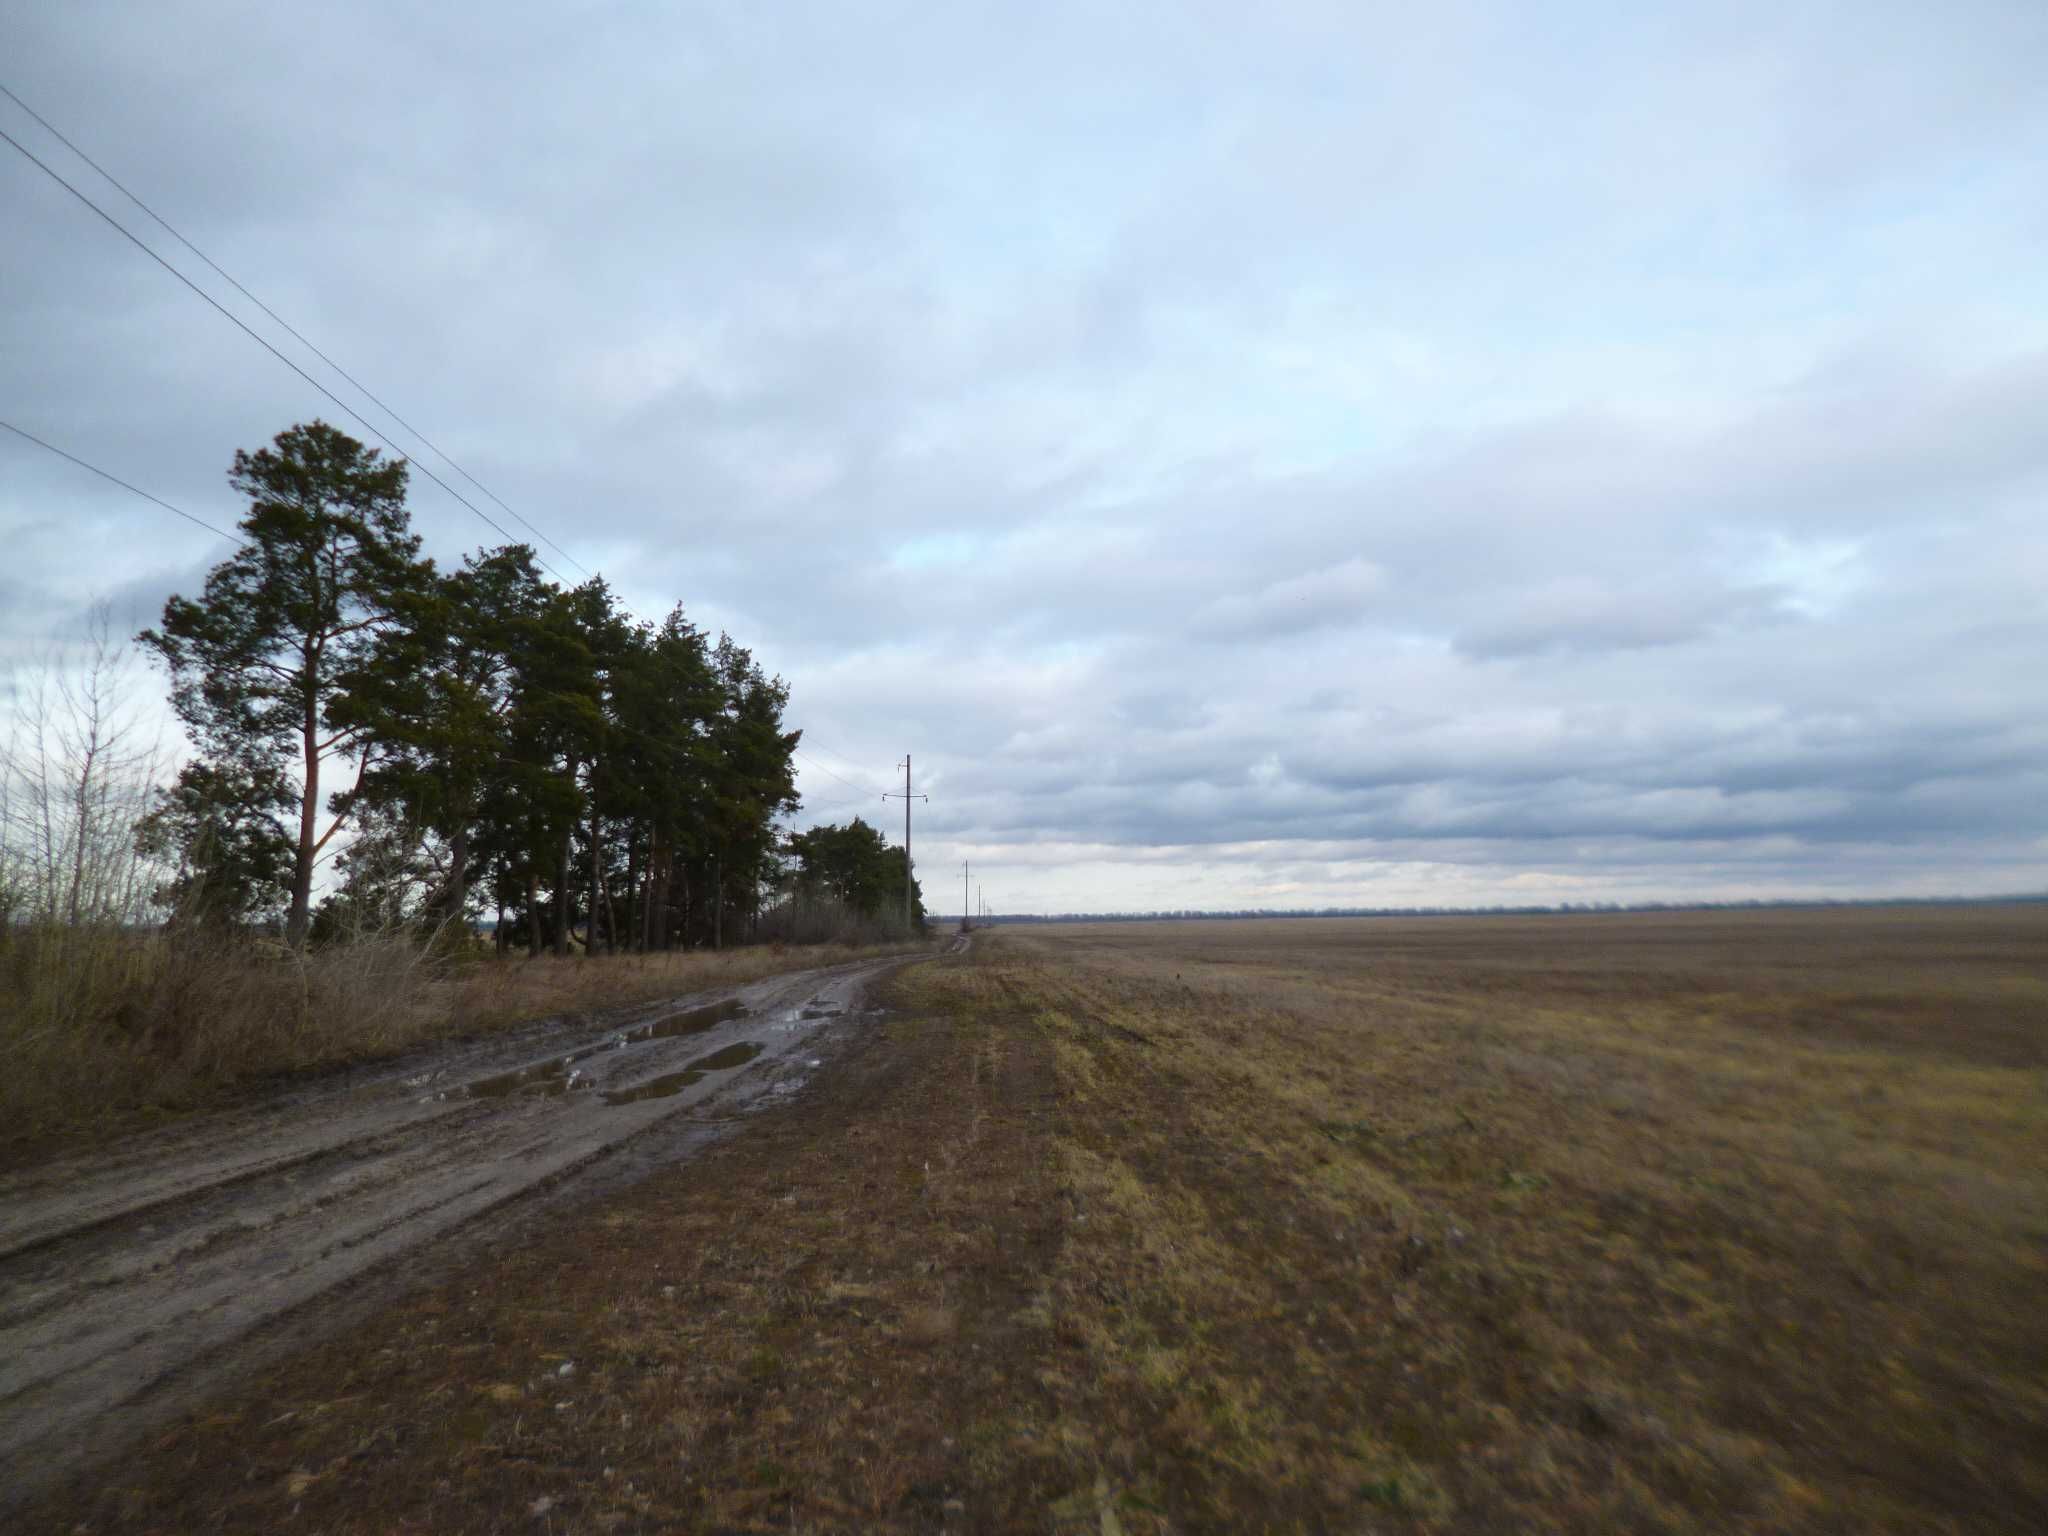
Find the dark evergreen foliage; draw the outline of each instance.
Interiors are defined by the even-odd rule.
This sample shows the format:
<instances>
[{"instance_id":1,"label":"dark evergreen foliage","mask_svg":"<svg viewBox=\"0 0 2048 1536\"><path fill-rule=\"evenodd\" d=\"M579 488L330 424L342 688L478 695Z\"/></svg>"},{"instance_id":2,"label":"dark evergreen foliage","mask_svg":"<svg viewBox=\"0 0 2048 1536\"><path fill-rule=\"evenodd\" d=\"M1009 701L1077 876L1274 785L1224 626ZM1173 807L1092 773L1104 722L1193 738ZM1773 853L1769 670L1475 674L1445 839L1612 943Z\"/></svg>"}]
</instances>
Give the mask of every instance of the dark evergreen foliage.
<instances>
[{"instance_id":1,"label":"dark evergreen foliage","mask_svg":"<svg viewBox=\"0 0 2048 1536\"><path fill-rule=\"evenodd\" d=\"M801 733L784 726L789 689L727 635L713 643L676 608L658 625L633 619L601 577L567 590L547 579L527 545L478 552L446 574L420 558L405 506L406 469L317 421L280 434L273 448L236 456L231 481L252 503L240 526L250 543L211 572L201 599L171 598L161 627L140 637L168 666L174 704L202 754L149 817L142 836L183 871L169 897L239 923L281 919L292 942L396 924L455 934L490 914L501 948L633 950L746 939L785 864L778 820L798 805L792 756ZM312 923L310 896L314 867L346 824L341 884ZM323 795L330 763L344 768L346 787Z\"/></svg>"},{"instance_id":2,"label":"dark evergreen foliage","mask_svg":"<svg viewBox=\"0 0 2048 1536\"><path fill-rule=\"evenodd\" d=\"M332 796L328 828L320 830L324 768L336 761L368 762L373 744L351 697L373 681L381 652L379 633L400 621L401 595L432 579L405 511L406 468L318 420L280 433L272 448L236 453L229 482L252 503L240 526L247 542L209 574L201 601L171 597L161 627L138 637L166 663L174 706L219 784L242 782L268 789L296 780L297 817L286 933L295 944L306 936L314 868L325 845L344 827L353 804L353 789ZM245 891L228 904L244 905Z\"/></svg>"},{"instance_id":3,"label":"dark evergreen foliage","mask_svg":"<svg viewBox=\"0 0 2048 1536\"><path fill-rule=\"evenodd\" d=\"M804 895L835 900L866 917L902 912L904 865L901 850L890 847L877 829L858 817L844 826L823 825L789 837L789 852L795 861L795 884ZM915 919L921 923L925 914L920 890L912 891Z\"/></svg>"},{"instance_id":4,"label":"dark evergreen foliage","mask_svg":"<svg viewBox=\"0 0 2048 1536\"><path fill-rule=\"evenodd\" d=\"M294 848L283 827L297 796L281 775L254 773L234 763L210 764L202 761L186 765L173 786L158 792L156 805L137 827L137 844L146 855L177 868L173 879L155 894L178 921L237 926L273 913L289 898Z\"/></svg>"}]
</instances>

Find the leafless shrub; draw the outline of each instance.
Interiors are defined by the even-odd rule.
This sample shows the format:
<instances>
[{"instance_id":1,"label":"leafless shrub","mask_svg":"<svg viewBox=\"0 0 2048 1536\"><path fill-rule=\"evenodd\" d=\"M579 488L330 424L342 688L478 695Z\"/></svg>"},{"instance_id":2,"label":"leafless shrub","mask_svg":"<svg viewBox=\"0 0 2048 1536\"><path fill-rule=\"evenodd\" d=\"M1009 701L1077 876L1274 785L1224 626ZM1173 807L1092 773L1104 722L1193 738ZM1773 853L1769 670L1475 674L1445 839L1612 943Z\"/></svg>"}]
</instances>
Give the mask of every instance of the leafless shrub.
<instances>
[{"instance_id":1,"label":"leafless shrub","mask_svg":"<svg viewBox=\"0 0 2048 1536\"><path fill-rule=\"evenodd\" d=\"M131 926L146 919L157 874L137 850L132 829L169 762L161 741L146 734L131 700L132 654L114 635L105 605L91 611L83 641L68 649L50 649L15 681L8 702L9 730L0 744L0 914L9 933L24 924L77 930Z\"/></svg>"}]
</instances>

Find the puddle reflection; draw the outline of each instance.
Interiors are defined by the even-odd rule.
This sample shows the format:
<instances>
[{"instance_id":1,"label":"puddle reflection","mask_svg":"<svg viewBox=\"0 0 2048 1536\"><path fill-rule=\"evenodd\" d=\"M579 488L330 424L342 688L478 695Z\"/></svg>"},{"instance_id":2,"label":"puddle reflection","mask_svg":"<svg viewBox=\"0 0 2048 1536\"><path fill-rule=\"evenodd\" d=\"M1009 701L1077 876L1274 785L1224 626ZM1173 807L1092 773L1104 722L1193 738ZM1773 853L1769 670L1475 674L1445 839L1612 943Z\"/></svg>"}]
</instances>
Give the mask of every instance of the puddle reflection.
<instances>
[{"instance_id":1,"label":"puddle reflection","mask_svg":"<svg viewBox=\"0 0 2048 1536\"><path fill-rule=\"evenodd\" d=\"M607 1092L602 1096L608 1105L618 1105L674 1095L702 1080L709 1073L733 1069L753 1060L763 1049L761 1044L743 1041L692 1062L682 1069L631 1087Z\"/></svg>"}]
</instances>

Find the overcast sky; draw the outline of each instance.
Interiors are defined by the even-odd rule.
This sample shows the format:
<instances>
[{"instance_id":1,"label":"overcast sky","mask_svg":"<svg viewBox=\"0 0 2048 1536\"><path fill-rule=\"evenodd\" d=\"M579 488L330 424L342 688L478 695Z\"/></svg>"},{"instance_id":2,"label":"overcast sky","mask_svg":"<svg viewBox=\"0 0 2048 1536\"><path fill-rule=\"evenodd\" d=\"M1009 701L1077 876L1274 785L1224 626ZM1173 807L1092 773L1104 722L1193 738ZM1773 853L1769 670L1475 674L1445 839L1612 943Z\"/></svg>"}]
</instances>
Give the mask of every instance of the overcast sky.
<instances>
[{"instance_id":1,"label":"overcast sky","mask_svg":"<svg viewBox=\"0 0 2048 1536\"><path fill-rule=\"evenodd\" d=\"M1473 5L246 5L0 0L0 79L645 616L680 601L791 681L809 819L882 818L892 761L916 757L919 870L934 906L957 908L963 856L1004 911L2017 891L2048 883L2048 4L2004 3ZM0 415L223 527L241 514L223 479L230 455L316 414L368 435L14 152L0 144ZM0 655L12 660L104 595L132 625L201 582L222 541L0 434ZM0 124L265 331L269 325L4 99ZM444 564L496 535L419 476L414 517Z\"/></svg>"}]
</instances>

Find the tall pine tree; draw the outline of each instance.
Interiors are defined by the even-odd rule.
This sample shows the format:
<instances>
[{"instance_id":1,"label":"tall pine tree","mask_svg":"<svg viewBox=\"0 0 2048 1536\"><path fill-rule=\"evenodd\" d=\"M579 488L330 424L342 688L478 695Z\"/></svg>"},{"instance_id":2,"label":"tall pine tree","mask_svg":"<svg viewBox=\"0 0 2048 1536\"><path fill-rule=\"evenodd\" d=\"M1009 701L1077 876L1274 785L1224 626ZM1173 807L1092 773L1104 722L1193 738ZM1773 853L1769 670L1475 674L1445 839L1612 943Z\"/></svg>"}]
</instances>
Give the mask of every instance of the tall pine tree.
<instances>
[{"instance_id":1,"label":"tall pine tree","mask_svg":"<svg viewBox=\"0 0 2048 1536\"><path fill-rule=\"evenodd\" d=\"M296 828L280 828L293 847L286 939L301 945L307 933L313 872L323 850L348 820L360 778L376 748L360 703L391 654L379 634L399 624L403 597L431 579L431 565L421 562L405 505L407 468L317 419L279 434L272 447L235 455L229 483L251 503L239 526L248 542L209 574L200 600L174 596L166 604L161 627L138 637L161 657L170 672L173 706L218 776L260 783L296 783ZM330 795L327 768L353 763L358 782Z\"/></svg>"}]
</instances>

